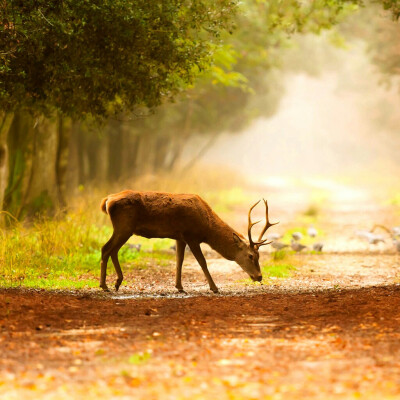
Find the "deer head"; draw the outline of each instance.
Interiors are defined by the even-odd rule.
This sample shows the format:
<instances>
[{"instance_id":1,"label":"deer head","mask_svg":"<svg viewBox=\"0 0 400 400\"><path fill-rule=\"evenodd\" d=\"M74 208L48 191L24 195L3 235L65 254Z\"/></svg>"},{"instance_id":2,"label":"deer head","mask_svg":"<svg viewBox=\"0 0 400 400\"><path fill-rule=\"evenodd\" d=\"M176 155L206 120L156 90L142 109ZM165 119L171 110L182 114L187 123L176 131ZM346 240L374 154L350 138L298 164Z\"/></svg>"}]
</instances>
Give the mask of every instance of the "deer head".
<instances>
[{"instance_id":1,"label":"deer head","mask_svg":"<svg viewBox=\"0 0 400 400\"><path fill-rule=\"evenodd\" d=\"M262 282L262 276L259 261L259 248L264 245L270 244L272 242L267 242L267 239L262 239L265 233L270 227L279 223L280 222L272 223L269 222L268 211L268 205L267 201L263 199L266 209L266 223L256 243L252 240L251 230L253 226L260 222L260 221L253 223L251 220L251 211L259 204L260 200L251 207L248 214L248 235L249 243L247 243L241 238L238 235L234 234L234 238L236 243L239 247L235 260L239 265L250 277L254 281Z\"/></svg>"}]
</instances>

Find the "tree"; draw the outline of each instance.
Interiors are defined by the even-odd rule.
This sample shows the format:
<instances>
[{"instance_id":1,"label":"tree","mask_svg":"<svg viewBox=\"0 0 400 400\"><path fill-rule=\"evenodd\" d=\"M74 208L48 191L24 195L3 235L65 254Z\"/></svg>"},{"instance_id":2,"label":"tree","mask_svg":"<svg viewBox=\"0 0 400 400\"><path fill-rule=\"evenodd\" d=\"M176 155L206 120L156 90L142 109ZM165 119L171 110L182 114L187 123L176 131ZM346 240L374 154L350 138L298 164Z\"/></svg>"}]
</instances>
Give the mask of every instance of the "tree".
<instances>
[{"instance_id":1,"label":"tree","mask_svg":"<svg viewBox=\"0 0 400 400\"><path fill-rule=\"evenodd\" d=\"M87 115L107 117L114 112L132 110L139 105L150 107L158 105L165 96L171 96L193 80L198 71L206 67L211 58L211 38L218 36L220 30L230 27L230 18L235 9L235 3L225 0L214 2L205 0L193 2L182 0L169 0L159 3L142 0L97 0L93 1L71 0L56 2L45 0L23 0L3 3L3 26L0 46L2 50L1 56L4 63L0 71L0 110L9 111L24 107L44 111L52 111L54 107L66 115L80 117Z\"/></svg>"},{"instance_id":2,"label":"tree","mask_svg":"<svg viewBox=\"0 0 400 400\"><path fill-rule=\"evenodd\" d=\"M136 132L142 132L141 140L145 140L148 153L156 156L155 171L172 168L178 160L189 137L200 135L205 137L205 144L194 157L198 159L221 132L239 132L258 116L269 117L275 113L284 92L280 67L280 62L283 54L290 45L291 35L297 32L306 33L318 33L323 29L328 29L357 8L351 3L332 2L329 8L325 1L321 1L301 3L294 0L278 1L248 0L241 3L236 19L236 29L232 34L223 36L223 41L214 52L213 64L198 77L194 86L185 91L175 104L163 104L155 114L146 119L134 122ZM183 168L193 164L193 160ZM153 141L147 136L154 137Z\"/></svg>"},{"instance_id":3,"label":"tree","mask_svg":"<svg viewBox=\"0 0 400 400\"><path fill-rule=\"evenodd\" d=\"M0 136L1 160L7 160L7 128L12 128L11 120L15 112L22 118L21 113L28 112L33 115L52 115L56 112L75 119L91 117L104 119L121 112L134 111L138 106L155 107L164 99L171 98L192 82L196 75L211 62L213 47L212 43L223 29L231 29L230 19L236 8L235 1L221 0L216 2L205 0L193 2L185 0L167 0L159 3L142 0L96 0L92 1L78 0L55 1L41 0L7 1L0 2L1 16L0 35L0 106L2 122ZM7 162L1 161L0 201L3 197L7 173ZM21 140L29 139L20 134Z\"/></svg>"}]
</instances>

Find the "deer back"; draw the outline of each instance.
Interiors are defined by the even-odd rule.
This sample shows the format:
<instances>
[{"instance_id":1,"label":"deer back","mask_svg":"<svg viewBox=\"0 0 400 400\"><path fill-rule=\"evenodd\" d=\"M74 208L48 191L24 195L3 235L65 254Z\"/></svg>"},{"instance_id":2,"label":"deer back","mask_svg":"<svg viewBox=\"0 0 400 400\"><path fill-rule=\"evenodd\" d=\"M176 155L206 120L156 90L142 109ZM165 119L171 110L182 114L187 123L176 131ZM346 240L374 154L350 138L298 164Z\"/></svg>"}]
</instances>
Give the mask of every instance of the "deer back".
<instances>
[{"instance_id":1,"label":"deer back","mask_svg":"<svg viewBox=\"0 0 400 400\"><path fill-rule=\"evenodd\" d=\"M130 234L134 234L149 238L168 238L181 240L185 237L200 242L205 241L212 225L214 221L215 215L206 202L197 195L189 194L176 194L160 192L140 192L127 190L116 194L109 195L102 203L102 210L105 208L111 219L115 230L129 230Z\"/></svg>"}]
</instances>

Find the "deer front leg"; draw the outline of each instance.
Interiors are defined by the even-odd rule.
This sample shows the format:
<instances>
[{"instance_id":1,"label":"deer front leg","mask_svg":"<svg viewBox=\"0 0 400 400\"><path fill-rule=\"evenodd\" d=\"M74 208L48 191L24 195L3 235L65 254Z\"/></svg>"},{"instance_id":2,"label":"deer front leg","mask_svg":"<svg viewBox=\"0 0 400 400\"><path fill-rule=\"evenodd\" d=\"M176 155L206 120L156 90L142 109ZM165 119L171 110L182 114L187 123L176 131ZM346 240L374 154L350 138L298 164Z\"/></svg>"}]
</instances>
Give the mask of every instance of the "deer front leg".
<instances>
[{"instance_id":1,"label":"deer front leg","mask_svg":"<svg viewBox=\"0 0 400 400\"><path fill-rule=\"evenodd\" d=\"M193 254L200 265L203 271L204 275L205 275L210 287L210 290L214 292L214 293L218 293L218 289L213 280L208 270L207 264L203 254L200 247L199 243L192 243L188 242L188 244Z\"/></svg>"},{"instance_id":2,"label":"deer front leg","mask_svg":"<svg viewBox=\"0 0 400 400\"><path fill-rule=\"evenodd\" d=\"M181 283L182 266L184 258L184 254L186 246L186 243L182 241L178 240L176 242L176 286L175 286L178 290L179 292L186 293L183 289L182 282Z\"/></svg>"}]
</instances>

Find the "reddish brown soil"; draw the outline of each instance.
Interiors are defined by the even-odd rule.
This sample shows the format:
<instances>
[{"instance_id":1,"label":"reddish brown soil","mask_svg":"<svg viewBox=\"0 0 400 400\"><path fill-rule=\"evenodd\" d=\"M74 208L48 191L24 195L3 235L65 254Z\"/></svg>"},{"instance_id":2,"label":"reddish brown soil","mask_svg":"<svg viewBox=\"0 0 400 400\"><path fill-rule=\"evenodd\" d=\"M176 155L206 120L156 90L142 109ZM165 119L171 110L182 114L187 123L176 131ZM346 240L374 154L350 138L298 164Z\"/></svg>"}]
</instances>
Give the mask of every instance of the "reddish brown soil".
<instances>
[{"instance_id":1,"label":"reddish brown soil","mask_svg":"<svg viewBox=\"0 0 400 400\"><path fill-rule=\"evenodd\" d=\"M4 291L0 292L1 316L0 346L2 350L0 394L8 398L37 398L41 396L53 398L95 397L99 393L107 397L129 395L135 398L226 398L280 398L281 394L288 398L371 398L400 397L400 286L393 285L356 289L318 291L306 293L268 293L245 297L217 296L207 297L115 300L107 297L38 292ZM148 351L149 359L128 362L131 355Z\"/></svg>"}]
</instances>

